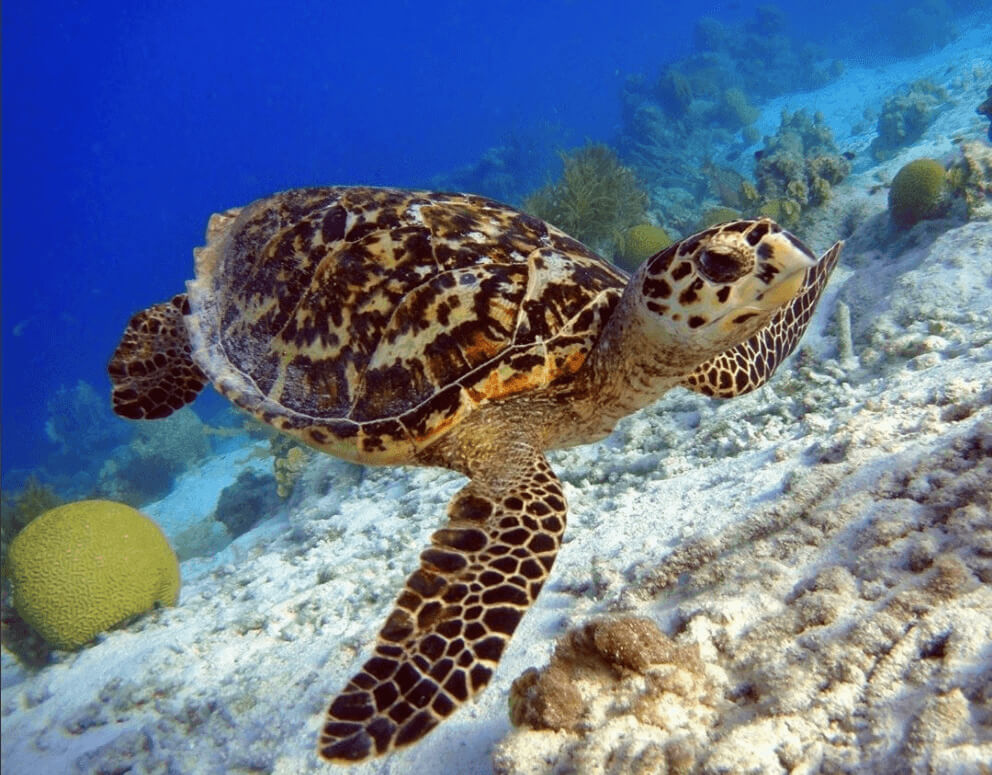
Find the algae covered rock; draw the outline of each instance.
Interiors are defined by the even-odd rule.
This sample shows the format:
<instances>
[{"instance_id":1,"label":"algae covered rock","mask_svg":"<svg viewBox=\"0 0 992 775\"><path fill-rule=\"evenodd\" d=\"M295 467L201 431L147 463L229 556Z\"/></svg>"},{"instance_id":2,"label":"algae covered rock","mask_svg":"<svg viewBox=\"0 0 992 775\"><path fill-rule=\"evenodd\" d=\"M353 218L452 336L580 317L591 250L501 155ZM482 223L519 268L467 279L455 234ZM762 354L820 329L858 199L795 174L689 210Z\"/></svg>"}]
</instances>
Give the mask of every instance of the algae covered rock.
<instances>
[{"instance_id":1,"label":"algae covered rock","mask_svg":"<svg viewBox=\"0 0 992 775\"><path fill-rule=\"evenodd\" d=\"M138 507L163 497L168 493L177 477L210 453L210 432L191 407L184 407L170 416L152 423L136 423L134 437L130 444L120 449L102 466L96 491L101 496Z\"/></svg>"},{"instance_id":2,"label":"algae covered rock","mask_svg":"<svg viewBox=\"0 0 992 775\"><path fill-rule=\"evenodd\" d=\"M892 181L888 200L890 217L893 223L902 227L909 227L922 220L941 216L949 209L950 201L946 170L939 161L929 158L922 158L910 162L902 167Z\"/></svg>"},{"instance_id":3,"label":"algae covered rock","mask_svg":"<svg viewBox=\"0 0 992 775\"><path fill-rule=\"evenodd\" d=\"M100 633L158 605L174 605L178 599L180 580L178 560L161 530L155 523L131 507L110 501L90 500L62 505L36 518L19 533L9 547L8 568L15 606L21 617L53 646L64 649L78 649Z\"/></svg>"},{"instance_id":4,"label":"algae covered rock","mask_svg":"<svg viewBox=\"0 0 992 775\"><path fill-rule=\"evenodd\" d=\"M215 512L215 519L224 524L232 536L237 537L247 532L259 521L272 515L281 505L281 492L277 492L277 477L270 474L261 474L248 470L240 473L235 483L227 487L221 492Z\"/></svg>"}]
</instances>

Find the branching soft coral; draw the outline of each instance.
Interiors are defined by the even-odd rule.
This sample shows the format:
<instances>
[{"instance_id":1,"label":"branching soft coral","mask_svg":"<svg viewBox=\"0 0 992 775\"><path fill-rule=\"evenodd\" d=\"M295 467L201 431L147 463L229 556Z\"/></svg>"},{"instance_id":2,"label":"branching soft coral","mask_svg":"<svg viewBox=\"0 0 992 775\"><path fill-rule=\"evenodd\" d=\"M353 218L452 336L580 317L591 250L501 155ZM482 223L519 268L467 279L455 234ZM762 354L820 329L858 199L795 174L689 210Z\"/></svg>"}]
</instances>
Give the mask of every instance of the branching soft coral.
<instances>
[{"instance_id":1,"label":"branching soft coral","mask_svg":"<svg viewBox=\"0 0 992 775\"><path fill-rule=\"evenodd\" d=\"M640 187L633 172L622 165L614 152L604 144L589 144L569 154L561 153L564 169L559 181L544 186L525 200L523 208L532 214L549 222L591 247L608 255L622 251L626 232L632 226L646 220L647 194Z\"/></svg>"}]
</instances>

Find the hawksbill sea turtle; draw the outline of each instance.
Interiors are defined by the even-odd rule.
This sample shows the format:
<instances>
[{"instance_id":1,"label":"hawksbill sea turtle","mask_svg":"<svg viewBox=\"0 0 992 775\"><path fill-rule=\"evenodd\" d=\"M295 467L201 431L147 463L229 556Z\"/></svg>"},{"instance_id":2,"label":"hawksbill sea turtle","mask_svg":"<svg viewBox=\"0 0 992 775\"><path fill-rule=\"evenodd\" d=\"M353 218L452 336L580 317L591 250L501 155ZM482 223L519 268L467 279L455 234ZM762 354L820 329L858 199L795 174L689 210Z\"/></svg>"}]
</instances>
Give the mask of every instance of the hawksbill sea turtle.
<instances>
[{"instance_id":1,"label":"hawksbill sea turtle","mask_svg":"<svg viewBox=\"0 0 992 775\"><path fill-rule=\"evenodd\" d=\"M649 404L675 385L719 398L749 393L765 383L801 337L842 248L838 242L819 261L804 244L769 219L735 221L710 228L656 253L630 277L551 224L480 196L364 187L326 187L287 191L211 217L204 247L195 250L196 276L185 292L133 316L109 365L115 413L128 418L160 419L192 401L208 382L246 412L317 449L357 463L439 466L463 473L470 481L449 501L447 526L434 533L378 635L373 654L329 706L317 749L327 760L358 761L416 741L487 685L508 641L550 573L566 524L566 499L543 451L602 440L619 419Z\"/></svg>"}]
</instances>

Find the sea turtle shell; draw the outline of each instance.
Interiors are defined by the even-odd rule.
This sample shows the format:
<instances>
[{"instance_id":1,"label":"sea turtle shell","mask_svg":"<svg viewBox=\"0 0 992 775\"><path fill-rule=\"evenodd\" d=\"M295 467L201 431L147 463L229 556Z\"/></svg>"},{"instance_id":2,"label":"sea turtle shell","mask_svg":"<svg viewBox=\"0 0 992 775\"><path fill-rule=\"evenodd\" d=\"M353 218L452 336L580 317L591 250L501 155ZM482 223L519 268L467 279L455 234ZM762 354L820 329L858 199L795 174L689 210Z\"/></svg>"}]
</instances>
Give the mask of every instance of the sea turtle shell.
<instances>
[{"instance_id":1,"label":"sea turtle shell","mask_svg":"<svg viewBox=\"0 0 992 775\"><path fill-rule=\"evenodd\" d=\"M337 456L363 462L402 462L447 432L477 405L559 383L581 367L598 327L627 282L627 276L568 235L540 220L480 196L354 187L296 189L211 218L205 247L197 251L196 280L189 284L190 315L187 320L195 361L223 394L261 419ZM599 314L582 314L596 298Z\"/></svg>"}]
</instances>

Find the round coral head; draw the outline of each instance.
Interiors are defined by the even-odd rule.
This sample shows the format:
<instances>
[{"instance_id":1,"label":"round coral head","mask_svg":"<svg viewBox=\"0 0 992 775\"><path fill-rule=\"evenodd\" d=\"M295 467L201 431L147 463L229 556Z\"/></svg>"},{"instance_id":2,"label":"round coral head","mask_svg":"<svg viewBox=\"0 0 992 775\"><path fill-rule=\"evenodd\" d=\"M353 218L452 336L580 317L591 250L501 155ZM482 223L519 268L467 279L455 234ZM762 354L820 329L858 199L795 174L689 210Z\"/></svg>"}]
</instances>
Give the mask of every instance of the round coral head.
<instances>
[{"instance_id":1,"label":"round coral head","mask_svg":"<svg viewBox=\"0 0 992 775\"><path fill-rule=\"evenodd\" d=\"M14 604L22 618L56 648L69 649L79 648L100 633L158 605L174 605L178 599L180 580L178 559L161 530L153 521L129 506L105 500L87 500L60 506L42 514L26 526L11 543L8 560Z\"/></svg>"}]
</instances>

